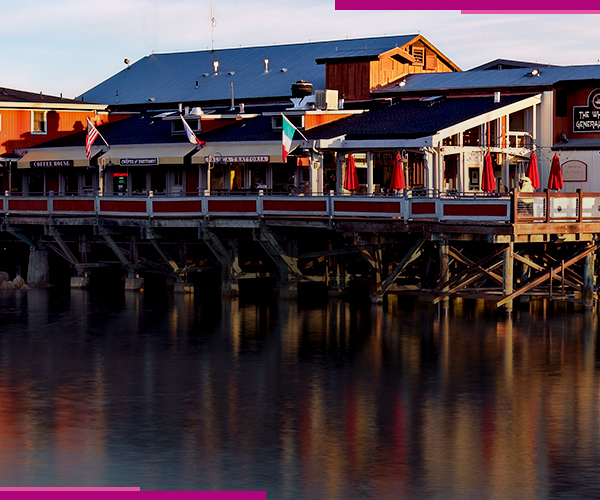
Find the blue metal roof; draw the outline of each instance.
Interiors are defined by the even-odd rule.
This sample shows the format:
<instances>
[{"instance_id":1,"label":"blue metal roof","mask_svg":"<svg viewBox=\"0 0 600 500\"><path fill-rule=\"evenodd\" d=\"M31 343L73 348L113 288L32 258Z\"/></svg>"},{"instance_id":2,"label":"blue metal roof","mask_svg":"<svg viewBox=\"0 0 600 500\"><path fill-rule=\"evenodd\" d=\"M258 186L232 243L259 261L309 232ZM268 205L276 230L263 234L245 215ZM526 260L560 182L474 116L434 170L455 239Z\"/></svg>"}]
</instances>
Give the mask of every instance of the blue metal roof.
<instances>
[{"instance_id":1,"label":"blue metal roof","mask_svg":"<svg viewBox=\"0 0 600 500\"><path fill-rule=\"evenodd\" d=\"M234 95L237 103L245 99L286 98L291 95L291 85L299 80L305 80L313 84L315 90L325 88L325 66L316 64L316 59L334 56L340 52L363 51L370 54L381 53L406 44L419 35L393 36L281 45L159 54L153 54L145 57L80 96L86 101L111 105L125 105L169 103L198 103L230 100L230 83L234 84ZM216 76L213 64L216 60L219 64ZM264 59L269 59L267 74Z\"/></svg>"},{"instance_id":2,"label":"blue metal roof","mask_svg":"<svg viewBox=\"0 0 600 500\"><path fill-rule=\"evenodd\" d=\"M405 85L401 87L396 84L389 84L372 93L377 94L392 93L398 95L405 93L433 91L440 92L456 90L480 89L529 88L551 87L559 82L565 81L588 80L600 79L600 65L572 66L561 67L557 66L548 66L538 65L539 76L527 76L534 68L525 68L494 70L474 70L462 72L417 74L407 76Z\"/></svg>"}]
</instances>

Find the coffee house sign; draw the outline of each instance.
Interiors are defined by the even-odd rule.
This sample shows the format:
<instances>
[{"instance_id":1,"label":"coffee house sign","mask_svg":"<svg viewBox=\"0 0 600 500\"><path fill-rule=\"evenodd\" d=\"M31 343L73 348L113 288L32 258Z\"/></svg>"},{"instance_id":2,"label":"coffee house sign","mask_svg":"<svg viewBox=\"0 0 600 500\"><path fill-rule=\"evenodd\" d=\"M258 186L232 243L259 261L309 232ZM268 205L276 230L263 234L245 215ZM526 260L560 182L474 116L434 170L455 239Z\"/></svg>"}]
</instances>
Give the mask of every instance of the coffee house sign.
<instances>
[{"instance_id":1,"label":"coffee house sign","mask_svg":"<svg viewBox=\"0 0 600 500\"><path fill-rule=\"evenodd\" d=\"M600 89L595 89L589 94L587 106L573 106L573 133L600 132Z\"/></svg>"},{"instance_id":2,"label":"coffee house sign","mask_svg":"<svg viewBox=\"0 0 600 500\"><path fill-rule=\"evenodd\" d=\"M74 167L74 160L46 160L44 161L34 161L30 162L31 168L53 168L70 167Z\"/></svg>"}]
</instances>

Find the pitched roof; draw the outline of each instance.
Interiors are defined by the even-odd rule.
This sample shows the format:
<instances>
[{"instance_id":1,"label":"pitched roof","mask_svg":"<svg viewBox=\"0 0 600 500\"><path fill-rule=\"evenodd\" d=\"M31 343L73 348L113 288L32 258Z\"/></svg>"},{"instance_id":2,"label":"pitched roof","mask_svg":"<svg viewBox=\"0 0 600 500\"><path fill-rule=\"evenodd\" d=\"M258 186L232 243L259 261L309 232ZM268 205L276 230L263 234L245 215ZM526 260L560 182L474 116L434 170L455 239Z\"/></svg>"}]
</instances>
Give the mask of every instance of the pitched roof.
<instances>
[{"instance_id":1,"label":"pitched roof","mask_svg":"<svg viewBox=\"0 0 600 500\"><path fill-rule=\"evenodd\" d=\"M51 96L40 93L39 94L35 93L5 88L0 88L0 103L12 103L35 104L72 105L85 106L91 104L80 100L70 99L61 97Z\"/></svg>"},{"instance_id":2,"label":"pitched roof","mask_svg":"<svg viewBox=\"0 0 600 500\"><path fill-rule=\"evenodd\" d=\"M539 76L529 76L533 67L512 69L492 70L472 70L463 72L416 74L406 76L406 83L403 87L395 83L384 86L372 92L375 95L387 94L400 95L415 93L442 93L455 91L476 90L481 91L486 90L521 89L534 91L538 89L549 88L562 81L593 80L600 79L600 65L565 66L567 67L538 65Z\"/></svg>"},{"instance_id":3,"label":"pitched roof","mask_svg":"<svg viewBox=\"0 0 600 500\"><path fill-rule=\"evenodd\" d=\"M363 114L354 116L311 130L306 133L308 139L327 139L345 135L348 140L389 139L412 139L434 135L439 131L467 120L530 97L531 96L504 96L500 103L496 103L489 97L479 97L449 98L428 104L418 100L407 100L383 109L373 110Z\"/></svg>"},{"instance_id":4,"label":"pitched roof","mask_svg":"<svg viewBox=\"0 0 600 500\"><path fill-rule=\"evenodd\" d=\"M291 94L291 85L299 80L305 80L313 84L315 89L325 89L325 67L316 63L316 58L325 58L345 53L382 53L406 44L420 35L392 36L294 44L156 54L147 56L81 95L87 101L109 104L111 106L189 103L201 103L230 100L230 83L234 84L233 88L236 101L270 98L288 98ZM219 63L215 76L214 61ZM265 60L268 60L268 72L265 71Z\"/></svg>"}]
</instances>

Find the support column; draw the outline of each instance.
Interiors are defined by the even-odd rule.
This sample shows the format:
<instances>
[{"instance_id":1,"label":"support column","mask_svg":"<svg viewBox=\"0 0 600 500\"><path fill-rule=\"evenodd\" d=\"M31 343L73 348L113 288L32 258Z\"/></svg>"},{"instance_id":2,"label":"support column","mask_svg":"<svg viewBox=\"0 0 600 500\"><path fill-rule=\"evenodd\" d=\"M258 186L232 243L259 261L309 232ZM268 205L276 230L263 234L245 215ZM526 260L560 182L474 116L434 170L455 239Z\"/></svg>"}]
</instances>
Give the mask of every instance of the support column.
<instances>
[{"instance_id":1,"label":"support column","mask_svg":"<svg viewBox=\"0 0 600 500\"><path fill-rule=\"evenodd\" d=\"M373 181L374 175L374 171L373 173L374 167L373 155L370 151L366 153L367 169L367 194L372 195L374 191L374 185Z\"/></svg>"},{"instance_id":2,"label":"support column","mask_svg":"<svg viewBox=\"0 0 600 500\"><path fill-rule=\"evenodd\" d=\"M41 247L38 249L30 249L27 277L27 282L36 287L46 287L49 283L49 275L48 252L46 248Z\"/></svg>"},{"instance_id":3,"label":"support column","mask_svg":"<svg viewBox=\"0 0 600 500\"><path fill-rule=\"evenodd\" d=\"M584 264L584 276L583 299L585 311L586 309L588 311L594 308L594 299L593 297L595 285L594 281L595 281L594 271L596 255L595 253L591 253L585 257Z\"/></svg>"},{"instance_id":4,"label":"support column","mask_svg":"<svg viewBox=\"0 0 600 500\"><path fill-rule=\"evenodd\" d=\"M510 242L507 248L504 252L503 279L503 293L504 297L512 294L514 290L514 243ZM511 315L513 311L513 300L508 300L505 305L505 309L508 314Z\"/></svg>"},{"instance_id":5,"label":"support column","mask_svg":"<svg viewBox=\"0 0 600 500\"><path fill-rule=\"evenodd\" d=\"M439 242L440 264L440 279L442 283L449 281L450 277L449 262L449 245L447 237L443 236L442 237ZM449 312L449 297L444 297L441 302L442 306L442 312L443 316L447 316ZM444 287L441 291L443 293L448 291L448 287Z\"/></svg>"}]
</instances>

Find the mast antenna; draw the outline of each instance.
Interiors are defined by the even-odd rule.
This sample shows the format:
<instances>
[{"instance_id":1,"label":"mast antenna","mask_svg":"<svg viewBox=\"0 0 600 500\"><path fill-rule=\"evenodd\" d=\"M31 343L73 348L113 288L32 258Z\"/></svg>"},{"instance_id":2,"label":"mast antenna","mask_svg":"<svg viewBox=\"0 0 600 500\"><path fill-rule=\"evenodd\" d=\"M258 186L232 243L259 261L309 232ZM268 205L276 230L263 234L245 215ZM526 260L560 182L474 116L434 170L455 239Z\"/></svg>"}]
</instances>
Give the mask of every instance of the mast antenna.
<instances>
[{"instance_id":1,"label":"mast antenna","mask_svg":"<svg viewBox=\"0 0 600 500\"><path fill-rule=\"evenodd\" d=\"M211 4L211 17L212 37L212 52L214 52L214 29L216 25L216 21L214 16L213 3L212 1Z\"/></svg>"}]
</instances>

